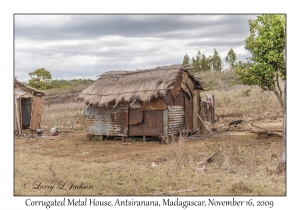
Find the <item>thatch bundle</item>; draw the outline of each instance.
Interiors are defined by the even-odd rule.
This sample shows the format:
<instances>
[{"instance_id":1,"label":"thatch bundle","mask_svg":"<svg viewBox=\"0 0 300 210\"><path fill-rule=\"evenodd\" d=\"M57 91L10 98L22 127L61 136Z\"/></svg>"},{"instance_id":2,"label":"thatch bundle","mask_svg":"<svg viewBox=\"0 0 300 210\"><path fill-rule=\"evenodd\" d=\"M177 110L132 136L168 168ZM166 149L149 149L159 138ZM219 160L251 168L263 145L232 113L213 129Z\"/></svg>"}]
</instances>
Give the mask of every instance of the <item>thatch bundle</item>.
<instances>
[{"instance_id":1,"label":"thatch bundle","mask_svg":"<svg viewBox=\"0 0 300 210\"><path fill-rule=\"evenodd\" d=\"M78 98L84 100L86 104L89 104L95 106L107 106L109 102L114 102L117 104L121 102L132 102L136 100L139 100L143 102L149 101L153 98L164 97L168 89L172 89L172 84L176 79L178 75L188 69L181 65L171 65L169 66L164 66L151 69L144 70L128 71L115 71L107 72L103 74L91 85L87 88L81 92Z\"/></svg>"}]
</instances>

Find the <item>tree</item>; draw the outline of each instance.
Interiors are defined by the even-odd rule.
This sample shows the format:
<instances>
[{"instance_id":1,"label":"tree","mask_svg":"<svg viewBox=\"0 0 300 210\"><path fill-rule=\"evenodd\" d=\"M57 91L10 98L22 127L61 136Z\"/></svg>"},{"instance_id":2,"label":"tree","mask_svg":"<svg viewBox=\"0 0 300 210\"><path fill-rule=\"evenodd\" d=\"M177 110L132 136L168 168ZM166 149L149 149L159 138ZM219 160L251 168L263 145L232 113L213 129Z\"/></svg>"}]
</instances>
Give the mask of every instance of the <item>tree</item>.
<instances>
[{"instance_id":1,"label":"tree","mask_svg":"<svg viewBox=\"0 0 300 210\"><path fill-rule=\"evenodd\" d=\"M50 71L47 70L43 68L39 68L34 71L29 73L29 75L31 78L28 82L28 86L30 86L37 89L44 90L51 88L52 86L49 82L52 78Z\"/></svg>"},{"instance_id":2,"label":"tree","mask_svg":"<svg viewBox=\"0 0 300 210\"><path fill-rule=\"evenodd\" d=\"M230 49L228 52L227 57L226 55L225 61L229 66L230 70L233 70L234 68L235 63L237 58L236 59L236 55L234 51L232 50L234 49Z\"/></svg>"},{"instance_id":3,"label":"tree","mask_svg":"<svg viewBox=\"0 0 300 210\"><path fill-rule=\"evenodd\" d=\"M192 57L192 65L195 69L195 72L200 72L201 70L200 64L201 62L201 53L202 52L198 51L196 57L197 58Z\"/></svg>"},{"instance_id":4,"label":"tree","mask_svg":"<svg viewBox=\"0 0 300 210\"><path fill-rule=\"evenodd\" d=\"M186 54L184 57L183 61L183 65L190 65L190 59L188 55Z\"/></svg>"},{"instance_id":5,"label":"tree","mask_svg":"<svg viewBox=\"0 0 300 210\"><path fill-rule=\"evenodd\" d=\"M221 58L219 54L214 47L214 53L211 60L212 69L214 70L218 70L218 71L222 69L222 63Z\"/></svg>"},{"instance_id":6,"label":"tree","mask_svg":"<svg viewBox=\"0 0 300 210\"><path fill-rule=\"evenodd\" d=\"M210 59L207 58L204 53L203 53L201 57L200 64L200 70L203 71L207 71L211 69L210 66Z\"/></svg>"},{"instance_id":7,"label":"tree","mask_svg":"<svg viewBox=\"0 0 300 210\"><path fill-rule=\"evenodd\" d=\"M282 156L279 162L280 170L285 170L286 162L286 149L285 145L286 141L286 90L285 86L286 80L286 64L285 60L286 52L285 54L286 42L286 19L285 15L263 15L259 16L258 15L256 20L249 20L250 32L250 36L245 41L245 49L250 52L251 56L246 63L239 61L235 66L235 73L239 75L242 82L249 85L258 85L262 90L269 91L273 91L279 101L284 113L283 120L283 149ZM284 86L283 91L278 79L281 78L284 82Z\"/></svg>"}]
</instances>

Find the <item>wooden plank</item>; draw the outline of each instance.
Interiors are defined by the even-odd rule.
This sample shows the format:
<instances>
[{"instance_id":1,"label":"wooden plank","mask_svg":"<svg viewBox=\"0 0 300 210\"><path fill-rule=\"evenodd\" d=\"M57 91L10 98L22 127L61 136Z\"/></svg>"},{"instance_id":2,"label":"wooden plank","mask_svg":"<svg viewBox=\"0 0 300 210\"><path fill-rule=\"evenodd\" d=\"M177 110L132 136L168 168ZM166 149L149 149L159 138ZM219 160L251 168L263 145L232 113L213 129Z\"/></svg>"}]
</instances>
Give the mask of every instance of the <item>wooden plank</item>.
<instances>
[{"instance_id":1,"label":"wooden plank","mask_svg":"<svg viewBox=\"0 0 300 210\"><path fill-rule=\"evenodd\" d=\"M181 82L185 84L189 79L189 76L187 72L183 72L182 75L182 81Z\"/></svg>"},{"instance_id":2,"label":"wooden plank","mask_svg":"<svg viewBox=\"0 0 300 210\"><path fill-rule=\"evenodd\" d=\"M193 130L195 130L199 129L198 119L200 119L197 116L198 113L199 115L199 99L200 101L199 91L197 90L193 90Z\"/></svg>"},{"instance_id":3,"label":"wooden plank","mask_svg":"<svg viewBox=\"0 0 300 210\"><path fill-rule=\"evenodd\" d=\"M186 84L189 89L191 93L193 93L195 85L191 79L189 78L186 82Z\"/></svg>"},{"instance_id":4,"label":"wooden plank","mask_svg":"<svg viewBox=\"0 0 300 210\"><path fill-rule=\"evenodd\" d=\"M163 110L163 134L166 138L168 135L168 110Z\"/></svg>"},{"instance_id":5,"label":"wooden plank","mask_svg":"<svg viewBox=\"0 0 300 210\"><path fill-rule=\"evenodd\" d=\"M185 95L184 93L185 97L185 106L184 104L185 119L186 129L189 130L193 129L193 102L192 98L189 98L186 93Z\"/></svg>"},{"instance_id":6,"label":"wooden plank","mask_svg":"<svg viewBox=\"0 0 300 210\"><path fill-rule=\"evenodd\" d=\"M42 115L44 104L44 97L33 97L32 99L32 103L30 124L30 129L33 130L40 129L41 127Z\"/></svg>"},{"instance_id":7,"label":"wooden plank","mask_svg":"<svg viewBox=\"0 0 300 210\"><path fill-rule=\"evenodd\" d=\"M16 99L15 97L15 113L16 121L18 132L19 136L20 135L22 134L21 129L20 115L20 111L19 107L20 99Z\"/></svg>"},{"instance_id":8,"label":"wooden plank","mask_svg":"<svg viewBox=\"0 0 300 210\"><path fill-rule=\"evenodd\" d=\"M181 83L181 87L184 92L188 95L190 99L192 98L191 94L186 84L185 83Z\"/></svg>"},{"instance_id":9,"label":"wooden plank","mask_svg":"<svg viewBox=\"0 0 300 210\"><path fill-rule=\"evenodd\" d=\"M199 115L197 115L202 122L205 127L212 135L213 136L214 136L212 132L211 131L203 121Z\"/></svg>"}]
</instances>

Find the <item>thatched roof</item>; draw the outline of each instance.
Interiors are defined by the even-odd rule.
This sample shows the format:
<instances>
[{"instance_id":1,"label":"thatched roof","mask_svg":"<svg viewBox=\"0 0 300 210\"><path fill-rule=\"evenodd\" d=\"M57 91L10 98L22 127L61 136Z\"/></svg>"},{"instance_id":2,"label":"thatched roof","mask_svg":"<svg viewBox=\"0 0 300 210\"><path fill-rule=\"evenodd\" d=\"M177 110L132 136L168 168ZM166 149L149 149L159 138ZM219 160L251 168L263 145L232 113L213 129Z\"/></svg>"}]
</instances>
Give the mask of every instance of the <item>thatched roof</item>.
<instances>
[{"instance_id":1,"label":"thatched roof","mask_svg":"<svg viewBox=\"0 0 300 210\"><path fill-rule=\"evenodd\" d=\"M17 86L29 91L35 93L35 94L39 94L43 96L46 96L46 93L44 91L38 90L34 88L28 86L23 83L16 80L16 79L14 80L14 84L15 88Z\"/></svg>"},{"instance_id":2,"label":"thatched roof","mask_svg":"<svg viewBox=\"0 0 300 210\"><path fill-rule=\"evenodd\" d=\"M144 102L149 101L153 98L164 97L168 89L172 89L172 84L176 79L178 74L188 70L189 68L179 64L177 65L163 66L151 69L131 71L115 71L107 72L101 75L96 81L83 91L79 94L78 99L85 100L86 104L90 104L95 106L99 106L106 105L111 102L119 103L122 102L132 102L135 100L139 100ZM190 77L195 84L198 89L202 89L200 82L195 79L191 74Z\"/></svg>"}]
</instances>

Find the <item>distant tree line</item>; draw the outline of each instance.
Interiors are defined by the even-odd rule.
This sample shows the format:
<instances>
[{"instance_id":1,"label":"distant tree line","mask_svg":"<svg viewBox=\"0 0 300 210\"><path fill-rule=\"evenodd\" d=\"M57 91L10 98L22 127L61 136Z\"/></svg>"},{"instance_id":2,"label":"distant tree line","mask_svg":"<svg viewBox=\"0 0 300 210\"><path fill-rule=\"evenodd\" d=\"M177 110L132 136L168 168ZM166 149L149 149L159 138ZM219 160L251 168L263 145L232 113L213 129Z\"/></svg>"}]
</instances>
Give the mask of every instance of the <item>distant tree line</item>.
<instances>
[{"instance_id":1,"label":"distant tree line","mask_svg":"<svg viewBox=\"0 0 300 210\"><path fill-rule=\"evenodd\" d=\"M91 79L78 79L66 80L62 79L58 80L58 79L53 80L50 71L49 71L44 68L39 68L34 71L29 73L29 76L32 78L28 81L27 85L34 88L41 90L46 90L54 88L58 89L62 89L66 87L74 87L83 84L90 84L95 81Z\"/></svg>"},{"instance_id":2,"label":"distant tree line","mask_svg":"<svg viewBox=\"0 0 300 210\"><path fill-rule=\"evenodd\" d=\"M207 57L204 52L201 55L200 49L197 53L195 57L193 56L190 60L190 57L186 54L183 59L183 65L187 65L191 66L195 68L195 72L211 71L211 70L215 71L219 71L222 70L223 64L220 56L216 49L214 47L214 51L213 55ZM224 61L228 64L231 71L234 67L236 59L236 55L234 51L230 49Z\"/></svg>"}]
</instances>

